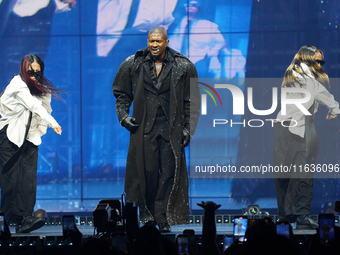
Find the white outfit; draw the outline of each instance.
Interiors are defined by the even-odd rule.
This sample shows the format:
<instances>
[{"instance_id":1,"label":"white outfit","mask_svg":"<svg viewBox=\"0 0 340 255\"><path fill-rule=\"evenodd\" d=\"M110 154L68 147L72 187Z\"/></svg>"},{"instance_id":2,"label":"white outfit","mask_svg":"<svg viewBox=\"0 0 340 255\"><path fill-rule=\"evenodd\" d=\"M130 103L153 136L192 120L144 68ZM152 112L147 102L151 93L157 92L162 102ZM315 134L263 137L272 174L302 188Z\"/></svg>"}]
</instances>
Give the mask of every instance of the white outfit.
<instances>
[{"instance_id":1,"label":"white outfit","mask_svg":"<svg viewBox=\"0 0 340 255\"><path fill-rule=\"evenodd\" d=\"M21 17L27 17L35 15L38 11L48 6L50 2L50 0L18 0L14 6L13 11L15 14ZM63 3L63 2L59 0L55 0L56 8L56 12L60 12L67 11L71 10L68 3Z\"/></svg>"},{"instance_id":2,"label":"white outfit","mask_svg":"<svg viewBox=\"0 0 340 255\"><path fill-rule=\"evenodd\" d=\"M302 105L308 110L314 103L314 113L316 113L318 109L320 103L328 107L330 114L336 115L340 114L339 103L334 100L334 96L318 81L316 80L314 76L311 72L306 64L301 63L301 67L308 77L303 77L298 73L294 71L294 75L303 86L302 88L307 89L311 94L311 99ZM297 107L293 104L288 104L286 108L286 115L282 115L281 111L277 114L277 119L281 121L284 120L291 119L296 120L297 124L292 120L290 124L289 131L294 134L298 135L303 138L305 131L305 116L303 112ZM300 99L305 97L303 93L299 93L287 93L287 99ZM296 83L295 87L300 88L300 84Z\"/></svg>"},{"instance_id":3,"label":"white outfit","mask_svg":"<svg viewBox=\"0 0 340 255\"><path fill-rule=\"evenodd\" d=\"M219 52L226 43L225 39L219 30L218 25L210 21L206 20L189 20L190 29L186 31L186 27L188 26L188 18L184 17L179 27L174 30L174 34L169 36L169 40L172 48L176 50L189 57L189 58L194 64L208 56L212 58L209 69L213 70L217 69L221 69L221 65L217 58ZM190 33L189 36L189 51L187 55L186 52L181 52L183 44L184 38L186 32Z\"/></svg>"},{"instance_id":4,"label":"white outfit","mask_svg":"<svg viewBox=\"0 0 340 255\"><path fill-rule=\"evenodd\" d=\"M165 1L145 0L141 0L138 9L137 15L133 25L133 27L138 29L140 31L145 32L149 32L153 27L160 26L164 27L167 30L174 20L173 13L177 4L177 0Z\"/></svg>"},{"instance_id":5,"label":"white outfit","mask_svg":"<svg viewBox=\"0 0 340 255\"><path fill-rule=\"evenodd\" d=\"M133 0L99 0L98 3L97 26L96 30L97 36L97 55L103 57L107 57L110 52L118 42L127 24ZM136 17L132 27L142 32L148 32L154 27L159 25L167 29L175 19L172 14L177 4L177 0L167 1L144 0L140 0Z\"/></svg>"},{"instance_id":6,"label":"white outfit","mask_svg":"<svg viewBox=\"0 0 340 255\"><path fill-rule=\"evenodd\" d=\"M99 0L98 4L97 25L96 32L98 36L97 39L97 55L102 57L106 57L119 40L128 20L128 18L132 3L132 0L123 0L125 1L117 0Z\"/></svg>"},{"instance_id":7,"label":"white outfit","mask_svg":"<svg viewBox=\"0 0 340 255\"><path fill-rule=\"evenodd\" d=\"M223 56L224 56L222 61L224 61L225 76L222 78L235 78L236 76L239 78L244 78L245 76L245 71L246 59L243 55L241 50L237 49L230 49L230 51L227 47L223 47L221 50ZM221 76L221 72L217 72L215 76L215 77L219 77Z\"/></svg>"},{"instance_id":8,"label":"white outfit","mask_svg":"<svg viewBox=\"0 0 340 255\"><path fill-rule=\"evenodd\" d=\"M18 74L12 79L10 83L6 88L0 99L0 113L1 117L0 122L0 130L8 124L7 133L8 139L19 147L23 144L26 128L31 111L32 113L32 118L27 140L38 146L41 144L41 136L46 133L47 126L52 127L58 126L57 121L50 115L52 111L50 104L52 95L48 94L41 97L32 96L26 84Z\"/></svg>"}]
</instances>

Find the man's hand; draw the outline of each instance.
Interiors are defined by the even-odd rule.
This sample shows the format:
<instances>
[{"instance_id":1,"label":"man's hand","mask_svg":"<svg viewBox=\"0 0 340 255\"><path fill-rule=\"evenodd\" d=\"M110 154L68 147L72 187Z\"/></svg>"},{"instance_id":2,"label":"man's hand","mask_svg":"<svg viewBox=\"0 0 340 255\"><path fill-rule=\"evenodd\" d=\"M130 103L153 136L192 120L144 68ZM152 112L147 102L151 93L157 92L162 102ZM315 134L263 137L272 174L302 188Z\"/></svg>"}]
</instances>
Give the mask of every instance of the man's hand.
<instances>
[{"instance_id":1,"label":"man's hand","mask_svg":"<svg viewBox=\"0 0 340 255\"><path fill-rule=\"evenodd\" d=\"M329 113L328 112L326 119L328 120L332 120L336 118L337 116L337 115Z\"/></svg>"},{"instance_id":2,"label":"man's hand","mask_svg":"<svg viewBox=\"0 0 340 255\"><path fill-rule=\"evenodd\" d=\"M62 131L61 127L59 125L54 127L53 128L54 132L58 134L59 135L61 135Z\"/></svg>"},{"instance_id":3,"label":"man's hand","mask_svg":"<svg viewBox=\"0 0 340 255\"><path fill-rule=\"evenodd\" d=\"M182 144L183 148L188 146L190 142L190 137L189 132L188 132L184 130L183 133L182 140Z\"/></svg>"},{"instance_id":4,"label":"man's hand","mask_svg":"<svg viewBox=\"0 0 340 255\"><path fill-rule=\"evenodd\" d=\"M129 131L131 132L135 132L139 126L139 125L140 124L136 123L136 119L133 117L129 116L127 117L123 120L122 125L124 127Z\"/></svg>"}]
</instances>

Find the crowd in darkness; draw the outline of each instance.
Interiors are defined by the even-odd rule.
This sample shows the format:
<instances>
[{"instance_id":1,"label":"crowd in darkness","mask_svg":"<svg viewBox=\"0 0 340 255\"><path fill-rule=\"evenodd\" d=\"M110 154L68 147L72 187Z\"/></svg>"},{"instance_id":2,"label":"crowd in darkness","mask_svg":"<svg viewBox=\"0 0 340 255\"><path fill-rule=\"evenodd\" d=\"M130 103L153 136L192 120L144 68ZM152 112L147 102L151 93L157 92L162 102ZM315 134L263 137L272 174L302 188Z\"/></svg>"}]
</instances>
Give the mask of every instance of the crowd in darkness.
<instances>
[{"instance_id":1,"label":"crowd in darkness","mask_svg":"<svg viewBox=\"0 0 340 255\"><path fill-rule=\"evenodd\" d=\"M340 228L335 226L334 233L335 239L333 243L326 245L320 244L319 232L306 238L302 241L294 236L291 227L289 238L276 233L276 225L270 217L256 220L254 224L247 229L245 236L247 241L243 243L233 243L223 253L221 245L218 244L216 237L215 211L220 207L212 202L203 202L199 204L205 211L202 233L202 244L198 245L194 243L189 244L188 254L191 255L255 255L273 255L284 255L288 254L293 255L304 254L308 255L331 254L339 254L340 248ZM83 243L80 254L99 254L95 247L107 248L102 254L127 254L150 255L157 254L172 255L179 254L176 244L165 236L161 235L157 228L150 226L144 226L137 230L134 241L128 247L128 252L125 253L107 243L105 247L103 240L91 238Z\"/></svg>"},{"instance_id":2,"label":"crowd in darkness","mask_svg":"<svg viewBox=\"0 0 340 255\"><path fill-rule=\"evenodd\" d=\"M199 205L205 210L202 234L199 245L198 242L189 242L188 253L178 253L178 247L174 241L169 238L172 235L162 235L156 227L148 225L144 225L135 232L132 240L122 241L124 238L116 233L104 233L99 236L89 236L80 240L81 233L77 230L71 238L72 245L35 247L35 249L27 250L21 248L19 253L16 252L15 247L5 249L4 245L4 240L10 236L9 231L3 233L2 240L1 254L71 254L88 255L97 254L110 255L114 254L119 255L174 255L178 254L201 255L268 255L284 255L288 254L292 255L299 254L308 255L331 254L339 254L340 250L340 228L336 226L334 230L334 241L328 245L321 244L318 231L315 235L305 236L303 240L294 235L291 227L289 238L276 233L276 224L268 217L256 220L247 230L245 235L246 241L242 243L233 243L224 251L222 251L222 246L217 242L215 216L215 211L221 206L211 202L203 202Z\"/></svg>"}]
</instances>

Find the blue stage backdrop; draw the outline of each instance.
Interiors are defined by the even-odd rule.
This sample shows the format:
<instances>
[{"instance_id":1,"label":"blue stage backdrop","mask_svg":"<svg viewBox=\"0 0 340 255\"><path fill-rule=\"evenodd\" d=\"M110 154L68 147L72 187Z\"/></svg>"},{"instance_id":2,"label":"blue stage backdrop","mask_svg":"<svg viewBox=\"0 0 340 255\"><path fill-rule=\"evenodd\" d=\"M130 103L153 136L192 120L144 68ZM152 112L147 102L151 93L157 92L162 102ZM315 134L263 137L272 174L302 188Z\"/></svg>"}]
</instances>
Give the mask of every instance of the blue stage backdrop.
<instances>
[{"instance_id":1,"label":"blue stage backdrop","mask_svg":"<svg viewBox=\"0 0 340 255\"><path fill-rule=\"evenodd\" d=\"M35 0L28 6L7 0L0 0L0 54L2 66L0 72L0 88L5 88L13 75L17 74L22 57L31 52L39 55L45 60L45 75L58 87L69 91L61 96L67 102L52 101L53 115L63 128L63 134L59 137L50 130L43 138L43 142L39 149L37 208L43 208L48 211L92 211L101 198L119 198L124 188L124 174L130 133L119 125L115 110L115 99L112 93L112 83L121 62L137 50L147 46L147 34L154 26L162 26L168 30L169 46L187 55L197 67L200 78L210 78L201 80L202 95L207 95L209 81L213 79L236 85L246 96L249 78L281 78L296 52L302 45L312 44L325 51L325 68L331 78L339 77L339 54L338 25L340 8L336 0L323 1L293 0L284 1L222 0L126 0L122 1L108 0L82 0L73 8L59 1L49 0ZM272 164L272 140L273 128L269 124L257 129L238 125L233 128L221 127L218 132L211 132L211 123L201 114L195 137L187 151L188 169L203 156L207 162L218 162L231 166ZM196 175L190 170L190 206L192 210L198 209L197 202L211 200L221 204L223 210L239 212L248 205L257 203L261 207L275 212L276 206L274 183L270 178L234 178L230 176L210 176ZM321 143L320 154L317 159L318 163L339 164L339 121L325 122L326 109L321 108L316 121ZM326 211L339 196L339 179L316 179L312 208L315 213ZM231 94L226 91L221 93L223 107L215 96L216 106L211 97L207 97L207 110L217 116L222 113L225 119L236 121L255 119L247 109L243 116L235 117L232 113L233 100ZM271 105L271 86L267 85L254 88L254 108L267 110ZM340 101L340 90L337 84L331 84L334 97ZM211 144L208 150L204 150L206 144Z\"/></svg>"}]
</instances>

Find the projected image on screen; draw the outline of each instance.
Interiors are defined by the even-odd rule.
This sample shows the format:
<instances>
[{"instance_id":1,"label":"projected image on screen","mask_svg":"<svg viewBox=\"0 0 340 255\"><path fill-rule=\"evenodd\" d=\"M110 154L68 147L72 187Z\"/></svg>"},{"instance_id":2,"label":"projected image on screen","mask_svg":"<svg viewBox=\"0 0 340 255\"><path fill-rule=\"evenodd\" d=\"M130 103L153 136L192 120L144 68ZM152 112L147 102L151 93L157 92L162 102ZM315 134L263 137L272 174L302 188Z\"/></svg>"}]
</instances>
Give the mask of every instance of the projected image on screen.
<instances>
[{"instance_id":1,"label":"projected image on screen","mask_svg":"<svg viewBox=\"0 0 340 255\"><path fill-rule=\"evenodd\" d=\"M147 33L156 25L163 26L168 32L169 46L187 56L195 64L198 71L199 77L230 78L244 78L248 43L251 1L242 1L234 2L216 1L212 3L204 0L196 1L156 1L144 0L136 2L131 0L118 2L101 0L98 4L96 26L97 37L95 43L96 54L89 58L89 54L84 57L89 60L84 65L84 69L93 71L94 75L84 78L84 86L93 89L92 83L99 84L87 96L87 89L84 96L88 98L84 107L90 112L94 109L99 110L103 116L116 115L113 111L107 107L107 102L113 102L111 95L102 93L113 82L114 75L120 64L124 59L138 50L147 46ZM95 128L85 127L90 129L86 133L90 134L90 139L86 141L89 150L86 154L85 164L91 169L103 163L103 153L107 163L112 163L115 168L124 168L126 163L127 145L109 144L109 139L103 139L107 134L107 127L113 128L113 133L119 134L119 141L128 141L129 133L122 131L116 119L96 116L94 112L83 118L91 122L94 115L97 124ZM195 137L198 139L203 138L205 132L203 124L199 125ZM243 13L242 19L235 19L233 12ZM234 149L230 153L237 154L237 142L232 142ZM111 153L104 153L96 148L101 148ZM242 31L243 33L233 33L233 31ZM238 85L243 89L243 84ZM83 50L89 51L88 47ZM104 15L110 13L115 15ZM228 107L227 101L225 107ZM237 131L234 136L238 135Z\"/></svg>"},{"instance_id":2,"label":"projected image on screen","mask_svg":"<svg viewBox=\"0 0 340 255\"><path fill-rule=\"evenodd\" d=\"M199 76L205 78L243 79L245 74L252 0L231 1L185 0L158 1L150 0L139 0L113 1L109 0L87 1L75 5L53 0L29 1L16 1L2 0L0 4L0 43L1 47L0 58L5 59L0 73L1 87L5 87L14 74L18 73L17 69L23 56L32 52L43 58L46 66L45 72L55 85L68 91L63 97L67 104L55 103L51 106L65 131L58 141L48 133L43 139L49 140L39 147L38 184L38 206L42 206L48 210L75 210L91 204L96 205L98 198L119 197L124 188L124 174L128 149L129 133L122 128L117 120L111 86L115 75L121 62L138 50L147 47L147 34L154 26L162 26L167 30L170 47L184 54L196 65ZM216 155L228 145L228 152L220 155L228 159L236 157L239 131L227 135L229 141L208 155ZM207 139L214 138L215 134L207 134L205 120L201 118L193 142L204 144ZM214 102L207 100L208 109L215 107ZM227 109L230 102L223 102L223 109ZM193 184L192 196L198 195ZM244 85L241 81L239 88L243 90ZM45 190L54 190L53 195ZM53 202L57 198L60 203ZM188 165L190 160L187 152Z\"/></svg>"},{"instance_id":3,"label":"projected image on screen","mask_svg":"<svg viewBox=\"0 0 340 255\"><path fill-rule=\"evenodd\" d=\"M131 0L121 1L116 1L98 0L97 27L96 26L97 39L97 55L106 57L117 44L121 44L124 39L124 35L141 34L147 34L154 26L162 26L167 30L174 20L174 18L172 14L177 4L177 0L167 1L157 1L147 0L135 1ZM142 43L137 43L134 41L124 47L131 48L132 52L137 50L139 46L143 48Z\"/></svg>"}]
</instances>

